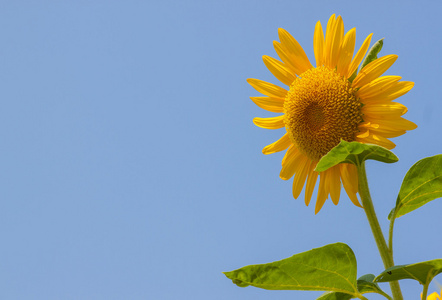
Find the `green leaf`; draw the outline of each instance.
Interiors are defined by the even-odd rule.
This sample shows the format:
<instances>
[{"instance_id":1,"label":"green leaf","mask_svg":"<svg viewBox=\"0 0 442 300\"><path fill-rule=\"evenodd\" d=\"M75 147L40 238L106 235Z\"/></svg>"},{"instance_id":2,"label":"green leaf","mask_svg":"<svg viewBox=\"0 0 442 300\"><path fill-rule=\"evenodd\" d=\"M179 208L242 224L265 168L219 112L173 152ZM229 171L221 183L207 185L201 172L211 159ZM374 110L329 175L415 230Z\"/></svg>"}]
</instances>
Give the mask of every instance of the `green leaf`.
<instances>
[{"instance_id":1,"label":"green leaf","mask_svg":"<svg viewBox=\"0 0 442 300\"><path fill-rule=\"evenodd\" d=\"M327 292L323 294L316 300L348 300L352 298L353 298L353 296L349 294L337 292Z\"/></svg>"},{"instance_id":2,"label":"green leaf","mask_svg":"<svg viewBox=\"0 0 442 300\"><path fill-rule=\"evenodd\" d=\"M357 290L356 275L356 259L353 252L350 247L342 243L336 243L301 253L295 255L289 258L274 262L265 264L247 266L230 272L224 272L225 275L240 287L250 286L271 290L318 290L340 292L356 296L360 295Z\"/></svg>"},{"instance_id":3,"label":"green leaf","mask_svg":"<svg viewBox=\"0 0 442 300\"><path fill-rule=\"evenodd\" d=\"M370 49L363 62L362 61L361 70L368 64L378 58L377 56L381 50L383 46L383 40L385 38L378 40Z\"/></svg>"},{"instance_id":4,"label":"green leaf","mask_svg":"<svg viewBox=\"0 0 442 300\"><path fill-rule=\"evenodd\" d=\"M435 156L424 158L412 166L405 176L397 199L396 206L389 215L389 220L394 215L395 218L402 216L420 207L429 202L442 196L442 154L440 154Z\"/></svg>"},{"instance_id":5,"label":"green leaf","mask_svg":"<svg viewBox=\"0 0 442 300\"><path fill-rule=\"evenodd\" d=\"M377 283L373 282L374 278L375 280L375 275L371 274L367 274L362 276L357 280L357 284L359 292L363 294L368 293L377 293L382 295L388 299L392 299L390 296L381 290Z\"/></svg>"},{"instance_id":6,"label":"green leaf","mask_svg":"<svg viewBox=\"0 0 442 300\"><path fill-rule=\"evenodd\" d=\"M419 281L420 284L425 285L429 284L434 277L440 273L442 273L442 259L436 259L434 260L406 265L401 265L392 267L384 271L378 276L373 280L376 282L387 282L400 280L405 279L413 279Z\"/></svg>"},{"instance_id":7,"label":"green leaf","mask_svg":"<svg viewBox=\"0 0 442 300\"><path fill-rule=\"evenodd\" d=\"M364 161L368 159L376 160L387 163L393 163L398 161L396 155L385 148L375 145L368 144L364 144L357 142L347 142L341 139L341 142L320 159L316 167L315 171L321 172L326 170L340 163L351 163L358 165Z\"/></svg>"}]
</instances>

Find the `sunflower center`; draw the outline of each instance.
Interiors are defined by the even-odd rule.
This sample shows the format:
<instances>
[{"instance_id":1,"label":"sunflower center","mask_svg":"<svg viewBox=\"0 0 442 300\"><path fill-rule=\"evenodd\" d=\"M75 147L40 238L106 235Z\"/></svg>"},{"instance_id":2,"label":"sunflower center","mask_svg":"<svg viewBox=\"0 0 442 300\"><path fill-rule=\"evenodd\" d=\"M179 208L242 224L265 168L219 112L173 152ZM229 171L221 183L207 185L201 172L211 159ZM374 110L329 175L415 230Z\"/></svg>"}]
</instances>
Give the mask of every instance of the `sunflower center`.
<instances>
[{"instance_id":1,"label":"sunflower center","mask_svg":"<svg viewBox=\"0 0 442 300\"><path fill-rule=\"evenodd\" d=\"M284 120L286 128L291 140L298 148L303 153L313 161L317 161L339 143L341 139L350 142L355 140L355 135L358 131L358 126L362 121L361 107L362 105L354 95L355 91L351 86L351 84L346 78L342 77L334 70L322 66L317 68L309 69L293 82L287 95L284 104L285 119Z\"/></svg>"}]
</instances>

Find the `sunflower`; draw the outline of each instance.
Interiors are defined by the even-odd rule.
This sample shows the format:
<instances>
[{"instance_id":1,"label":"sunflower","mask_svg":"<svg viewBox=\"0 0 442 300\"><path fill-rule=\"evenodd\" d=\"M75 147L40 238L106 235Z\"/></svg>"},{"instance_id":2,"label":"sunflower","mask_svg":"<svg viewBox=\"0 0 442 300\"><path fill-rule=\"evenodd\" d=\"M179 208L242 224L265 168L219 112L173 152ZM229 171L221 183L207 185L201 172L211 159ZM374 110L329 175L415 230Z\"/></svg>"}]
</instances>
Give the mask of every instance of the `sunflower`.
<instances>
[{"instance_id":1,"label":"sunflower","mask_svg":"<svg viewBox=\"0 0 442 300\"><path fill-rule=\"evenodd\" d=\"M254 118L253 123L259 127L270 129L285 128L286 132L280 139L264 148L262 153L267 154L287 150L283 159L280 178L287 180L294 176L293 185L293 198L298 198L305 184L305 204L309 205L318 177L319 181L315 213L319 212L329 195L333 203L337 205L340 197L341 183L350 199L355 205L361 207L357 197L358 189L358 179L356 167L350 164L340 164L320 173L314 171L318 161L342 140L374 144L390 149L394 148L395 144L389 140L417 127L414 123L402 118L408 109L401 104L392 101L408 92L413 86L414 82L400 81L401 76L380 76L397 60L397 55L388 55L377 58L366 65L358 72L357 71L370 45L372 34L367 37L354 56L356 32L355 27L344 34L344 26L341 16L332 15L328 21L325 38L320 21L316 24L313 43L316 67L312 65L299 43L284 29L278 29L280 42L274 41L274 48L281 61L264 55L263 61L272 74L290 88L286 89L270 83L256 79L248 79L248 84L267 97L250 97L255 104L267 111L284 114L269 118Z\"/></svg>"}]
</instances>

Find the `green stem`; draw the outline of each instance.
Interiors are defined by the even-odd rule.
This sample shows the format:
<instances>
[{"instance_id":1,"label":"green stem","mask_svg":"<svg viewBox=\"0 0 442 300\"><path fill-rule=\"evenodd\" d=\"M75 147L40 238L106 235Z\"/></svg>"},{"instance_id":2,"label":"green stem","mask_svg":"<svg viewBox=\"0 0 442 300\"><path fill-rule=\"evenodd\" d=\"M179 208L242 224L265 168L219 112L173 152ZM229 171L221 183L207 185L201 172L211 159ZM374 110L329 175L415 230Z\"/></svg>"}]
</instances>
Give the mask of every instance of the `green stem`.
<instances>
[{"instance_id":1,"label":"green stem","mask_svg":"<svg viewBox=\"0 0 442 300\"><path fill-rule=\"evenodd\" d=\"M427 299L427 296L429 284L425 284L423 290L421 299Z\"/></svg>"},{"instance_id":2,"label":"green stem","mask_svg":"<svg viewBox=\"0 0 442 300\"><path fill-rule=\"evenodd\" d=\"M361 198L363 207L365 212L382 259L385 269L392 267L394 264L393 258L388 248L383 234L376 215L370 194L366 175L365 166L365 162L361 162L358 167L359 189L359 193ZM402 294L400 288L398 281L393 281L395 282L390 282L390 286L393 296L393 300L403 300Z\"/></svg>"},{"instance_id":3,"label":"green stem","mask_svg":"<svg viewBox=\"0 0 442 300\"><path fill-rule=\"evenodd\" d=\"M393 212L393 214L391 218L389 229L389 239L388 248L392 257L393 257L393 232L395 217L395 212Z\"/></svg>"}]
</instances>

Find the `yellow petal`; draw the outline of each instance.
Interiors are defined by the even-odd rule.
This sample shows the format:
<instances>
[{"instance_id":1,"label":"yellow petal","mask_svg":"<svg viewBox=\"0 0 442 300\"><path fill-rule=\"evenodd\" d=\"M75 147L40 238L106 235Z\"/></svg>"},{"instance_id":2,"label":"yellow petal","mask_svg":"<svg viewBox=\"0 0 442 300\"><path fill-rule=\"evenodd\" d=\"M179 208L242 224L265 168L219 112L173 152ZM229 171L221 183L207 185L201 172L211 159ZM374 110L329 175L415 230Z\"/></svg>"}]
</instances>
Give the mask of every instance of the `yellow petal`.
<instances>
[{"instance_id":1,"label":"yellow petal","mask_svg":"<svg viewBox=\"0 0 442 300\"><path fill-rule=\"evenodd\" d=\"M306 206L308 206L310 202L313 192L319 173L315 171L314 170L316 166L316 162L312 162L310 166L308 177L306 185L305 194L305 202Z\"/></svg>"},{"instance_id":2,"label":"yellow petal","mask_svg":"<svg viewBox=\"0 0 442 300\"><path fill-rule=\"evenodd\" d=\"M326 30L325 43L323 55L323 61L325 66L330 67L331 67L331 58L332 40L335 34L336 22L336 17L334 13L329 19L327 25Z\"/></svg>"},{"instance_id":3,"label":"yellow petal","mask_svg":"<svg viewBox=\"0 0 442 300\"><path fill-rule=\"evenodd\" d=\"M267 96L273 97L276 98L280 98L284 100L286 96L287 92L285 89L270 83L261 80L249 78L247 81L249 84L259 92Z\"/></svg>"},{"instance_id":4,"label":"yellow petal","mask_svg":"<svg viewBox=\"0 0 442 300\"><path fill-rule=\"evenodd\" d=\"M393 126L385 124L382 124L382 119L381 121L373 119L369 122L360 123L359 128L361 132L367 130L368 135L367 133L364 137L360 133L356 136L360 138L367 137L371 131L373 134L380 135L386 138L391 138L399 136L407 132L403 129L398 129L393 123Z\"/></svg>"},{"instance_id":5,"label":"yellow petal","mask_svg":"<svg viewBox=\"0 0 442 300\"><path fill-rule=\"evenodd\" d=\"M280 99L281 98L263 97L250 97L251 100L259 107L271 112L281 113L284 109L283 108L284 100Z\"/></svg>"},{"instance_id":6,"label":"yellow petal","mask_svg":"<svg viewBox=\"0 0 442 300\"><path fill-rule=\"evenodd\" d=\"M355 140L362 143L379 145L380 146L386 148L390 150L394 148L396 146L394 143L380 135L373 134L371 131L370 134L368 137L362 138L356 137L356 139Z\"/></svg>"},{"instance_id":7,"label":"yellow petal","mask_svg":"<svg viewBox=\"0 0 442 300\"><path fill-rule=\"evenodd\" d=\"M284 63L286 68L293 74L300 74L302 73L299 68L296 67L291 61L289 57L284 51L280 43L276 41L273 41L273 44L276 52L281 59Z\"/></svg>"},{"instance_id":8,"label":"yellow petal","mask_svg":"<svg viewBox=\"0 0 442 300\"><path fill-rule=\"evenodd\" d=\"M341 175L343 186L348 196L354 205L359 206L357 207L362 207L356 195L358 191L357 182L357 172L353 172L349 171L349 166L352 166L349 164L342 164L338 165L340 166ZM355 177L356 181L354 179Z\"/></svg>"},{"instance_id":9,"label":"yellow petal","mask_svg":"<svg viewBox=\"0 0 442 300\"><path fill-rule=\"evenodd\" d=\"M357 87L361 87L382 75L396 60L399 57L396 55L386 55L375 60L366 65L358 74L354 80L352 86L356 88Z\"/></svg>"},{"instance_id":10,"label":"yellow petal","mask_svg":"<svg viewBox=\"0 0 442 300\"><path fill-rule=\"evenodd\" d=\"M339 202L341 186L340 175L339 166L335 166L329 169L329 171L330 175L328 176L329 180L330 195L333 202L336 206Z\"/></svg>"},{"instance_id":11,"label":"yellow petal","mask_svg":"<svg viewBox=\"0 0 442 300\"><path fill-rule=\"evenodd\" d=\"M281 43L282 48L289 58L292 64L296 66L301 72L301 73L306 71L312 67L311 63L310 63L308 58L300 44L285 30L279 27L278 31Z\"/></svg>"},{"instance_id":12,"label":"yellow petal","mask_svg":"<svg viewBox=\"0 0 442 300\"><path fill-rule=\"evenodd\" d=\"M311 160L306 157L303 157L303 158L299 160L299 167L298 171L295 175L293 183L293 189L292 187L293 196L296 200L298 198L301 192L306 180L308 174L310 170L310 166L312 162Z\"/></svg>"},{"instance_id":13,"label":"yellow petal","mask_svg":"<svg viewBox=\"0 0 442 300\"><path fill-rule=\"evenodd\" d=\"M391 102L387 104L368 104L363 106L361 110L364 115L375 117L377 116L380 117L384 117L388 118L393 117L399 117L403 115L407 112L407 107L399 103Z\"/></svg>"},{"instance_id":14,"label":"yellow petal","mask_svg":"<svg viewBox=\"0 0 442 300\"><path fill-rule=\"evenodd\" d=\"M357 168L355 165L351 164L345 164L347 165L346 168L347 168L350 179L349 180L352 190L355 193L357 193L359 189L358 182L358 175Z\"/></svg>"},{"instance_id":15,"label":"yellow petal","mask_svg":"<svg viewBox=\"0 0 442 300\"><path fill-rule=\"evenodd\" d=\"M366 121L370 121L370 122L378 124L381 126L387 126L392 129L397 130L412 130L417 128L417 125L414 123L401 117L391 118L377 118L370 116L365 116Z\"/></svg>"},{"instance_id":16,"label":"yellow petal","mask_svg":"<svg viewBox=\"0 0 442 300\"><path fill-rule=\"evenodd\" d=\"M370 34L365 40L353 59L349 66L347 74L351 74L348 76L350 76L356 71L358 67L365 55L371 42L372 34Z\"/></svg>"},{"instance_id":17,"label":"yellow petal","mask_svg":"<svg viewBox=\"0 0 442 300\"><path fill-rule=\"evenodd\" d=\"M315 207L315 214L317 214L320 210L324 204L328 196L328 191L326 182L327 180L327 171L320 173L320 181L318 191L317 199Z\"/></svg>"},{"instance_id":18,"label":"yellow petal","mask_svg":"<svg viewBox=\"0 0 442 300\"><path fill-rule=\"evenodd\" d=\"M253 122L256 126L267 129L278 129L284 127L284 115L282 115L280 116L268 118L258 118L258 117L253 119Z\"/></svg>"},{"instance_id":19,"label":"yellow petal","mask_svg":"<svg viewBox=\"0 0 442 300\"><path fill-rule=\"evenodd\" d=\"M358 125L360 129L363 128L371 129L374 128L378 128L379 126L378 124L374 124L370 122L363 122Z\"/></svg>"},{"instance_id":20,"label":"yellow petal","mask_svg":"<svg viewBox=\"0 0 442 300\"><path fill-rule=\"evenodd\" d=\"M378 129L374 129L370 130L373 134L382 136L386 138L392 138L397 137L406 133L406 131L404 130L389 130L382 128L384 127L379 127Z\"/></svg>"},{"instance_id":21,"label":"yellow petal","mask_svg":"<svg viewBox=\"0 0 442 300\"><path fill-rule=\"evenodd\" d=\"M331 63L330 67L334 68L338 65L337 64L339 57L341 48L341 44L344 38L344 25L341 16L338 16L335 25L333 38L331 42Z\"/></svg>"},{"instance_id":22,"label":"yellow petal","mask_svg":"<svg viewBox=\"0 0 442 300\"><path fill-rule=\"evenodd\" d=\"M391 101L405 94L413 88L414 84L414 82L404 81L400 81L402 82L397 82L392 84L385 89L386 90L381 90L375 95L370 97L362 98L361 97L361 102L364 103L368 103L387 102Z\"/></svg>"},{"instance_id":23,"label":"yellow petal","mask_svg":"<svg viewBox=\"0 0 442 300\"><path fill-rule=\"evenodd\" d=\"M264 155L265 154L270 154L282 151L288 148L291 144L291 142L288 133L285 133L280 139L275 142L264 147L262 151Z\"/></svg>"},{"instance_id":24,"label":"yellow petal","mask_svg":"<svg viewBox=\"0 0 442 300\"><path fill-rule=\"evenodd\" d=\"M314 37L314 52L316 60L316 66L318 67L323 65L323 61L324 43L324 36L322 27L320 22L319 20L316 24L315 28Z\"/></svg>"},{"instance_id":25,"label":"yellow petal","mask_svg":"<svg viewBox=\"0 0 442 300\"><path fill-rule=\"evenodd\" d=\"M295 75L290 72L289 69L284 66L284 64L277 60L271 57L267 56L263 56L263 59L264 63L273 75L279 80L283 83L289 86L292 84L295 79Z\"/></svg>"},{"instance_id":26,"label":"yellow petal","mask_svg":"<svg viewBox=\"0 0 442 300\"><path fill-rule=\"evenodd\" d=\"M281 162L281 165L284 166L288 160L289 159L295 154L299 152L298 148L296 147L292 144L288 149L283 158Z\"/></svg>"},{"instance_id":27,"label":"yellow petal","mask_svg":"<svg viewBox=\"0 0 442 300\"><path fill-rule=\"evenodd\" d=\"M371 131L373 134L380 135L386 138L390 138L399 136L405 133L407 131L391 127L383 124L379 124L371 122L364 122L358 125L360 132L357 136L359 138L363 138L368 137Z\"/></svg>"},{"instance_id":28,"label":"yellow petal","mask_svg":"<svg viewBox=\"0 0 442 300\"><path fill-rule=\"evenodd\" d=\"M299 159L303 156L296 147L292 145L287 151L287 152L282 161L282 168L280 174L280 178L284 180L288 180L289 179L294 175L298 168Z\"/></svg>"},{"instance_id":29,"label":"yellow petal","mask_svg":"<svg viewBox=\"0 0 442 300\"><path fill-rule=\"evenodd\" d=\"M402 78L399 76L383 76L378 78L377 78L362 87L356 92L356 96L362 99L368 98L371 97L375 97L381 94L387 90Z\"/></svg>"},{"instance_id":30,"label":"yellow petal","mask_svg":"<svg viewBox=\"0 0 442 300\"><path fill-rule=\"evenodd\" d=\"M354 53L356 34L356 29L354 28L347 32L347 33L344 38L340 52L340 53L337 65L337 70L341 75L346 77L348 78L353 74L348 74L348 68L351 61Z\"/></svg>"},{"instance_id":31,"label":"yellow petal","mask_svg":"<svg viewBox=\"0 0 442 300\"><path fill-rule=\"evenodd\" d=\"M356 136L359 138L364 138L369 136L370 132L369 130L365 129L363 130L361 130L360 133L359 132Z\"/></svg>"}]
</instances>

